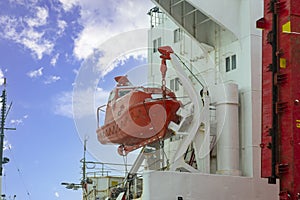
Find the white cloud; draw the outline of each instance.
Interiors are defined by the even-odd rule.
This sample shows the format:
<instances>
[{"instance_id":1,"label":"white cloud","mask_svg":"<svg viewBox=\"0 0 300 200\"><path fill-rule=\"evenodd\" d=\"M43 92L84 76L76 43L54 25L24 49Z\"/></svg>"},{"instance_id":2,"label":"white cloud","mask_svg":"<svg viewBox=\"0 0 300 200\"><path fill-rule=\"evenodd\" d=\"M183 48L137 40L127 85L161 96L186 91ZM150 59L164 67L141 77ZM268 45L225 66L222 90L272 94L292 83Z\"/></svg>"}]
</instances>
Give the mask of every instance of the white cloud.
<instances>
[{"instance_id":1,"label":"white cloud","mask_svg":"<svg viewBox=\"0 0 300 200\"><path fill-rule=\"evenodd\" d=\"M103 90L103 88L98 87L96 90L94 97L95 101L95 107L98 107L107 103L108 98L110 93L110 91L107 91Z\"/></svg>"},{"instance_id":2,"label":"white cloud","mask_svg":"<svg viewBox=\"0 0 300 200\"><path fill-rule=\"evenodd\" d=\"M39 68L39 69L28 72L27 74L30 78L34 78L39 77L43 75L43 67Z\"/></svg>"},{"instance_id":3,"label":"white cloud","mask_svg":"<svg viewBox=\"0 0 300 200\"><path fill-rule=\"evenodd\" d=\"M24 120L28 118L29 116L28 115L24 115L22 118L16 119L11 119L10 122L11 125L16 126L24 123Z\"/></svg>"},{"instance_id":4,"label":"white cloud","mask_svg":"<svg viewBox=\"0 0 300 200\"><path fill-rule=\"evenodd\" d=\"M44 81L45 84L49 84L54 83L61 79L61 77L57 76L49 76L46 81Z\"/></svg>"},{"instance_id":5,"label":"white cloud","mask_svg":"<svg viewBox=\"0 0 300 200\"><path fill-rule=\"evenodd\" d=\"M34 3L37 3L38 0L9 0L10 3L18 4L23 6L27 6Z\"/></svg>"},{"instance_id":6,"label":"white cloud","mask_svg":"<svg viewBox=\"0 0 300 200\"><path fill-rule=\"evenodd\" d=\"M73 118L73 114L72 97L72 92L63 92L61 93L55 97L54 102L54 114L59 115L70 118Z\"/></svg>"},{"instance_id":7,"label":"white cloud","mask_svg":"<svg viewBox=\"0 0 300 200\"><path fill-rule=\"evenodd\" d=\"M65 30L67 26L67 22L63 20L59 20L57 21L58 31L58 35L61 35Z\"/></svg>"},{"instance_id":8,"label":"white cloud","mask_svg":"<svg viewBox=\"0 0 300 200\"><path fill-rule=\"evenodd\" d=\"M63 9L66 11L71 11L69 10L73 8L72 7L76 5L79 1L77 0L59 0L62 4L63 5Z\"/></svg>"},{"instance_id":9,"label":"white cloud","mask_svg":"<svg viewBox=\"0 0 300 200\"><path fill-rule=\"evenodd\" d=\"M27 31L29 32L25 33L24 38L20 38L20 40L15 40L22 44L29 49L34 53L33 55L37 56L38 59L42 59L44 53L45 54L50 54L52 51L54 47L54 45L51 41L47 40L42 40L42 38L41 37L34 39L35 38L30 38L30 32L32 31Z\"/></svg>"},{"instance_id":10,"label":"white cloud","mask_svg":"<svg viewBox=\"0 0 300 200\"><path fill-rule=\"evenodd\" d=\"M0 69L0 85L3 85L4 83L4 74L1 68Z\"/></svg>"},{"instance_id":11,"label":"white cloud","mask_svg":"<svg viewBox=\"0 0 300 200\"><path fill-rule=\"evenodd\" d=\"M64 10L69 12L75 6L79 8L79 12L80 19L78 20L83 28L74 40L75 41L73 53L79 59L85 59L90 55L104 42L108 39L120 33L141 28L149 28L149 16L146 14L153 5L150 0L148 1L132 0L122 1L88 0L59 0ZM56 21L56 25L49 23L49 8L46 6L40 6L37 0L8 0L13 3L23 6L26 10L26 15L16 17L12 15L4 15L0 16L0 37L10 40L25 47L30 50L33 56L38 59L42 59L44 55L50 55L54 49L56 40L63 35L68 24L64 19L61 19L62 15L58 13ZM113 49L122 48L122 46L114 45ZM55 59L53 59L51 64L55 63ZM55 11L61 12L61 8ZM128 41L125 45L131 45Z\"/></svg>"},{"instance_id":12,"label":"white cloud","mask_svg":"<svg viewBox=\"0 0 300 200\"><path fill-rule=\"evenodd\" d=\"M45 25L47 23L47 19L49 15L48 10L47 8L41 7L36 7L36 16L34 17L27 17L23 20L28 24L29 27L37 27Z\"/></svg>"},{"instance_id":13,"label":"white cloud","mask_svg":"<svg viewBox=\"0 0 300 200\"><path fill-rule=\"evenodd\" d=\"M54 193L55 197L59 198L59 196L60 196L58 192L56 192Z\"/></svg>"},{"instance_id":14,"label":"white cloud","mask_svg":"<svg viewBox=\"0 0 300 200\"><path fill-rule=\"evenodd\" d=\"M53 10L51 12L51 20L48 5L41 6L38 0L9 0L12 6L16 6L14 5L22 6L25 12L20 13L15 10L15 14L7 15L0 15L0 38L2 38L13 41L13 42L22 46L29 50L34 58L41 59L46 55L49 55L53 52L57 39L61 37L65 31L66 27L68 26L67 22L60 18L62 17L61 12L62 8L56 8L52 2L50 6ZM56 20L57 24L49 23L53 18L57 18ZM52 12L54 10L59 13Z\"/></svg>"},{"instance_id":15,"label":"white cloud","mask_svg":"<svg viewBox=\"0 0 300 200\"><path fill-rule=\"evenodd\" d=\"M74 117L78 119L88 116L95 116L95 112L99 106L104 105L108 102L107 101L110 91L106 91L101 88L96 88L96 90L92 89L93 88L89 88L85 90L74 90L77 91L73 93L73 105Z\"/></svg>"},{"instance_id":16,"label":"white cloud","mask_svg":"<svg viewBox=\"0 0 300 200\"><path fill-rule=\"evenodd\" d=\"M69 0L60 0L66 11L70 10L74 6L80 6L81 10L81 18L80 20L81 24L84 28L75 41L75 45L74 52L75 56L79 59L85 59L94 52L94 49L96 49L104 42L108 39L120 33L141 28L149 28L149 18L146 13L154 5L149 1L132 0L122 1L109 1L109 3L106 1L97 1L89 0L85 1ZM119 44L113 46L112 48L116 49L121 48ZM129 41L124 45L130 45L130 41Z\"/></svg>"},{"instance_id":17,"label":"white cloud","mask_svg":"<svg viewBox=\"0 0 300 200\"><path fill-rule=\"evenodd\" d=\"M78 69L73 69L73 73L77 75L78 75L79 71Z\"/></svg>"},{"instance_id":18,"label":"white cloud","mask_svg":"<svg viewBox=\"0 0 300 200\"><path fill-rule=\"evenodd\" d=\"M22 45L30 50L34 56L41 60L44 54L50 54L54 47L54 43L48 39L45 38L45 31L35 29L44 26L47 24L47 19L49 15L47 8L41 7L36 6L32 12L35 12L34 16L17 17L11 16L6 16L4 15L0 16L0 37L10 40L14 41L14 42Z\"/></svg>"},{"instance_id":19,"label":"white cloud","mask_svg":"<svg viewBox=\"0 0 300 200\"><path fill-rule=\"evenodd\" d=\"M12 144L11 144L6 140L4 140L3 149L4 151L12 148Z\"/></svg>"},{"instance_id":20,"label":"white cloud","mask_svg":"<svg viewBox=\"0 0 300 200\"><path fill-rule=\"evenodd\" d=\"M147 56L147 29L142 29L133 31L123 33L109 40L103 45L99 51L101 51L102 56L100 56L95 66L95 69L100 72L101 76L105 76L108 72L112 71L116 67L122 65L131 57L137 60L144 60ZM116 46L113 44L119 44Z\"/></svg>"},{"instance_id":21,"label":"white cloud","mask_svg":"<svg viewBox=\"0 0 300 200\"><path fill-rule=\"evenodd\" d=\"M54 66L56 65L58 59L60 54L58 53L54 56L53 56L50 62L51 65Z\"/></svg>"},{"instance_id":22,"label":"white cloud","mask_svg":"<svg viewBox=\"0 0 300 200\"><path fill-rule=\"evenodd\" d=\"M110 92L106 91L101 88L96 88L98 89L94 90L90 88L90 89L83 90L79 91L74 94L73 92L64 92L58 95L54 100L54 114L59 115L70 118L76 117L77 118L81 118L87 116L94 116L96 108L107 103L107 100ZM76 114L76 116L73 115L74 111Z\"/></svg>"},{"instance_id":23,"label":"white cloud","mask_svg":"<svg viewBox=\"0 0 300 200\"><path fill-rule=\"evenodd\" d=\"M23 123L23 120L21 119L12 119L11 121L10 119L10 124L14 125L18 125Z\"/></svg>"},{"instance_id":24,"label":"white cloud","mask_svg":"<svg viewBox=\"0 0 300 200\"><path fill-rule=\"evenodd\" d=\"M24 5L25 4L24 0L9 0L10 3L16 3L14 4Z\"/></svg>"}]
</instances>

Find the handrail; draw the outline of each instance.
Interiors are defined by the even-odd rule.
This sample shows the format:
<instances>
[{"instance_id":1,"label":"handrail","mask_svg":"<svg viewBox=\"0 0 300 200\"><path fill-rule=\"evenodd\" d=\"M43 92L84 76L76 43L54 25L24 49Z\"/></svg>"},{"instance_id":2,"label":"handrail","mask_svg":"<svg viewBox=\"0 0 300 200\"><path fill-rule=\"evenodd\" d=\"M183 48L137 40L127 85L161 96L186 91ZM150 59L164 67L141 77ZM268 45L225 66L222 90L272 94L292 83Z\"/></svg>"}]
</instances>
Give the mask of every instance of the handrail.
<instances>
[{"instance_id":1,"label":"handrail","mask_svg":"<svg viewBox=\"0 0 300 200\"><path fill-rule=\"evenodd\" d=\"M189 70L189 68L182 60L178 55L174 53L174 54L183 65L190 73L202 87L203 89L204 87L204 85L197 77L192 71L190 68Z\"/></svg>"},{"instance_id":2,"label":"handrail","mask_svg":"<svg viewBox=\"0 0 300 200\"><path fill-rule=\"evenodd\" d=\"M101 109L107 105L103 105L97 108L97 125L98 129L100 125L99 126L100 120L99 110L100 111L104 112L106 111Z\"/></svg>"}]
</instances>

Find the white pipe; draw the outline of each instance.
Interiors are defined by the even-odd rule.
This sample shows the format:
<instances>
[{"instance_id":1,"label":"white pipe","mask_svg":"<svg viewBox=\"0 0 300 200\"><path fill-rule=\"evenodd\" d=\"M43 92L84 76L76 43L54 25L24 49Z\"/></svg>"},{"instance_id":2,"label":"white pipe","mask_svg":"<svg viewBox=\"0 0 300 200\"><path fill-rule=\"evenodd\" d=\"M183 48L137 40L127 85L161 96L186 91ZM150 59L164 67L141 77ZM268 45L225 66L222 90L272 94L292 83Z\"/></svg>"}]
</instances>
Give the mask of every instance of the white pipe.
<instances>
[{"instance_id":1,"label":"white pipe","mask_svg":"<svg viewBox=\"0 0 300 200\"><path fill-rule=\"evenodd\" d=\"M240 175L239 158L239 138L238 115L238 88L237 84L231 83L221 84L216 87L216 92L214 93L216 96L216 107L217 129L217 174L236 175Z\"/></svg>"}]
</instances>

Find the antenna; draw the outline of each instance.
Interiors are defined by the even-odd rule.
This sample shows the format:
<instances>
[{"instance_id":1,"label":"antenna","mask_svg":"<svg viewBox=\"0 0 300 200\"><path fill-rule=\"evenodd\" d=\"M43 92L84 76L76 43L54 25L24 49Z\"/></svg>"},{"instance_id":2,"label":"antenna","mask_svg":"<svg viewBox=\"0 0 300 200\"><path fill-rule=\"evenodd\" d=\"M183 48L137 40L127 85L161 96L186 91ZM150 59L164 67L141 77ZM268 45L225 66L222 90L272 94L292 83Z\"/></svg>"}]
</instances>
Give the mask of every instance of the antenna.
<instances>
[{"instance_id":1,"label":"antenna","mask_svg":"<svg viewBox=\"0 0 300 200\"><path fill-rule=\"evenodd\" d=\"M0 135L0 193L2 196L2 187L1 189L2 182L3 168L3 164L5 164L9 162L9 159L5 157L4 159L3 156L3 146L4 142L5 130L17 130L14 128L5 128L5 121L9 111L12 105L12 102L10 105L8 109L7 110L6 100L7 102L6 91L6 78L4 78L4 80L3 84L4 88L2 91L1 100L0 102L2 103L0 116L1 114L1 120L0 125L1 123L0 132L1 130Z\"/></svg>"},{"instance_id":2,"label":"antenna","mask_svg":"<svg viewBox=\"0 0 300 200\"><path fill-rule=\"evenodd\" d=\"M84 141L84 153L83 157L84 155L83 160L83 181L86 181L86 146L87 138L85 138Z\"/></svg>"}]
</instances>

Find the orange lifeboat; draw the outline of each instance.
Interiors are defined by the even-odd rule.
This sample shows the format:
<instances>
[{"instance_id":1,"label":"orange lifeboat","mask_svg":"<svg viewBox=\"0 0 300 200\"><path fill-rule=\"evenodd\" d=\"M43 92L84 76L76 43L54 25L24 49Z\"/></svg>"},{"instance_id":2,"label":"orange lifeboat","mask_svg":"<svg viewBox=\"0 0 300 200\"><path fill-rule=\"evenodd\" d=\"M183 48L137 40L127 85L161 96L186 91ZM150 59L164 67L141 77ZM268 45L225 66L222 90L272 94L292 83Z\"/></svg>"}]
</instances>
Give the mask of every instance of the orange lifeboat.
<instances>
[{"instance_id":1,"label":"orange lifeboat","mask_svg":"<svg viewBox=\"0 0 300 200\"><path fill-rule=\"evenodd\" d=\"M132 85L126 76L119 76L114 78L117 81L117 85L111 92L106 106L104 123L103 127L99 125L100 121L99 116L104 106L99 107L97 112L98 120L98 127L97 132L98 140L103 144L120 144L117 152L121 155L125 155L129 152L146 145L151 144L166 137L170 136L172 132L168 128L169 123L172 121L177 123L179 119L176 113L181 104L176 98L175 94L167 88L157 88L137 87Z\"/></svg>"}]
</instances>

